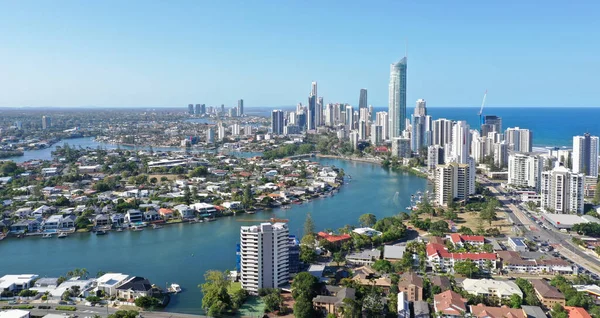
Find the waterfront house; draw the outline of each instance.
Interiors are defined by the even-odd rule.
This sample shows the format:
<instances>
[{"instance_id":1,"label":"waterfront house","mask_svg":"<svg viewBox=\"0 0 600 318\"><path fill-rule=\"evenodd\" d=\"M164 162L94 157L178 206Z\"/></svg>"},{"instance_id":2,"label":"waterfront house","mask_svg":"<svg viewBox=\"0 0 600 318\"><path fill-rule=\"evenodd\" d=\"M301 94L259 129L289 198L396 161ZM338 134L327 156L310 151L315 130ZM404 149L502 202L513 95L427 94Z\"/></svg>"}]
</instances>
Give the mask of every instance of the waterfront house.
<instances>
[{"instance_id":1,"label":"waterfront house","mask_svg":"<svg viewBox=\"0 0 600 318\"><path fill-rule=\"evenodd\" d=\"M14 293L18 293L22 290L28 289L33 286L33 281L38 278L38 275L32 274L22 274L18 275L6 275L0 278L0 292L9 291Z\"/></svg>"},{"instance_id":2,"label":"waterfront house","mask_svg":"<svg viewBox=\"0 0 600 318\"><path fill-rule=\"evenodd\" d=\"M44 205L41 206L37 208L32 212L32 216L35 217L42 217L45 215L52 214L55 210L55 208Z\"/></svg>"},{"instance_id":3,"label":"waterfront house","mask_svg":"<svg viewBox=\"0 0 600 318\"><path fill-rule=\"evenodd\" d=\"M330 243L340 245L344 242L349 241L353 238L348 234L344 234L336 235L320 231L317 234L319 240L323 239L326 240Z\"/></svg>"},{"instance_id":4,"label":"waterfront house","mask_svg":"<svg viewBox=\"0 0 600 318\"><path fill-rule=\"evenodd\" d=\"M195 217L195 215L196 211L187 205L183 204L181 204L174 207L173 208L180 214L182 219L190 219Z\"/></svg>"},{"instance_id":5,"label":"waterfront house","mask_svg":"<svg viewBox=\"0 0 600 318\"><path fill-rule=\"evenodd\" d=\"M214 215L217 211L214 205L206 203L195 203L190 205L191 208L195 210L202 216Z\"/></svg>"},{"instance_id":6,"label":"waterfront house","mask_svg":"<svg viewBox=\"0 0 600 318\"><path fill-rule=\"evenodd\" d=\"M149 296L153 295L152 285L150 283L148 279L141 277L135 276L127 279L116 288L117 297L128 300L128 301L132 301L140 297Z\"/></svg>"},{"instance_id":7,"label":"waterfront house","mask_svg":"<svg viewBox=\"0 0 600 318\"><path fill-rule=\"evenodd\" d=\"M363 251L348 254L345 258L347 263L358 265L371 265L377 260L381 257L381 251L377 249L372 250L361 250Z\"/></svg>"},{"instance_id":8,"label":"waterfront house","mask_svg":"<svg viewBox=\"0 0 600 318\"><path fill-rule=\"evenodd\" d=\"M161 217L166 220L168 220L174 218L174 214L173 210L166 208L160 208L158 212Z\"/></svg>"},{"instance_id":9,"label":"waterfront house","mask_svg":"<svg viewBox=\"0 0 600 318\"><path fill-rule=\"evenodd\" d=\"M323 314L323 316L327 316L328 314L332 314L338 317L342 317L343 307L345 306L344 299L348 299L355 300L355 290L351 288L326 285L324 295L319 295L314 298L312 302L315 309Z\"/></svg>"},{"instance_id":10,"label":"waterfront house","mask_svg":"<svg viewBox=\"0 0 600 318\"><path fill-rule=\"evenodd\" d=\"M395 245L385 245L384 247L383 258L384 260L393 261L398 261L402 259L405 252L406 248L405 246Z\"/></svg>"},{"instance_id":11,"label":"waterfront house","mask_svg":"<svg viewBox=\"0 0 600 318\"><path fill-rule=\"evenodd\" d=\"M552 286L546 281L542 279L531 279L530 282L534 289L535 293L537 297L540 301L542 305L548 309L551 309L557 303L564 306L566 302L565 297L558 289Z\"/></svg>"},{"instance_id":12,"label":"waterfront house","mask_svg":"<svg viewBox=\"0 0 600 318\"><path fill-rule=\"evenodd\" d=\"M75 228L75 224L76 216L71 214L69 215L64 215L61 219L59 225L59 229L63 230Z\"/></svg>"},{"instance_id":13,"label":"waterfront house","mask_svg":"<svg viewBox=\"0 0 600 318\"><path fill-rule=\"evenodd\" d=\"M407 272L402 275L399 280L398 285L398 291L406 293L406 299L410 302L419 301L423 301L423 290L424 286L423 279L414 272Z\"/></svg>"},{"instance_id":14,"label":"waterfront house","mask_svg":"<svg viewBox=\"0 0 600 318\"><path fill-rule=\"evenodd\" d=\"M434 295L434 313L439 314L437 317L455 318L459 318L464 316L467 311L466 304L467 300L461 297L461 295L451 290L450 290Z\"/></svg>"},{"instance_id":15,"label":"waterfront house","mask_svg":"<svg viewBox=\"0 0 600 318\"><path fill-rule=\"evenodd\" d=\"M125 223L125 217L124 215L120 213L115 213L117 214L111 214L110 217L111 223L116 225L119 226Z\"/></svg>"},{"instance_id":16,"label":"waterfront house","mask_svg":"<svg viewBox=\"0 0 600 318\"><path fill-rule=\"evenodd\" d=\"M507 281L487 279L465 279L462 283L462 287L467 293L478 296L483 296L487 298L492 297L496 297L500 301L504 299L509 299L514 293L523 299L523 294L519 287L513 281Z\"/></svg>"},{"instance_id":17,"label":"waterfront house","mask_svg":"<svg viewBox=\"0 0 600 318\"><path fill-rule=\"evenodd\" d=\"M158 220L161 220L161 216L160 215L156 210L152 209L148 209L147 211L143 212L144 218L145 221L149 221L150 222Z\"/></svg>"},{"instance_id":18,"label":"waterfront house","mask_svg":"<svg viewBox=\"0 0 600 318\"><path fill-rule=\"evenodd\" d=\"M357 228L353 230L353 232L361 235L365 235L370 237L377 236L381 235L382 233L373 229L368 227L363 227L365 228Z\"/></svg>"},{"instance_id":19,"label":"waterfront house","mask_svg":"<svg viewBox=\"0 0 600 318\"><path fill-rule=\"evenodd\" d=\"M50 217L43 222L43 226L44 230L57 230L59 227L61 223L62 217L61 215L51 215Z\"/></svg>"},{"instance_id":20,"label":"waterfront house","mask_svg":"<svg viewBox=\"0 0 600 318\"><path fill-rule=\"evenodd\" d=\"M72 290L79 289L79 294L75 297L80 297L84 298L91 295L95 295L94 291L96 284L96 279L88 279L86 280L75 277L61 283L59 286L53 289L49 289L50 295L55 298L60 299L64 293L68 290L74 291Z\"/></svg>"},{"instance_id":21,"label":"waterfront house","mask_svg":"<svg viewBox=\"0 0 600 318\"><path fill-rule=\"evenodd\" d=\"M110 219L107 215L103 214L99 214L95 216L94 221L94 225L97 226L106 226L110 224Z\"/></svg>"},{"instance_id":22,"label":"waterfront house","mask_svg":"<svg viewBox=\"0 0 600 318\"><path fill-rule=\"evenodd\" d=\"M132 209L128 210L125 216L125 220L129 223L131 224L135 223L139 223L144 221L144 216L142 212L136 209Z\"/></svg>"},{"instance_id":23,"label":"waterfront house","mask_svg":"<svg viewBox=\"0 0 600 318\"><path fill-rule=\"evenodd\" d=\"M97 279L97 290L102 291L107 295L112 296L117 294L117 287L124 283L129 277L128 275L119 273L108 273L103 275Z\"/></svg>"},{"instance_id":24,"label":"waterfront house","mask_svg":"<svg viewBox=\"0 0 600 318\"><path fill-rule=\"evenodd\" d=\"M41 278L35 281L35 287L52 288L56 288L58 285L58 278L51 278L43 277L45 278Z\"/></svg>"},{"instance_id":25,"label":"waterfront house","mask_svg":"<svg viewBox=\"0 0 600 318\"><path fill-rule=\"evenodd\" d=\"M528 318L527 314L525 313L523 309L510 308L506 306L498 307L494 307L486 306L482 304L475 305L477 306L471 305L470 308L471 316L479 318Z\"/></svg>"},{"instance_id":26,"label":"waterfront house","mask_svg":"<svg viewBox=\"0 0 600 318\"><path fill-rule=\"evenodd\" d=\"M14 234L19 234L27 232L29 233L38 232L41 227L40 221L36 220L22 220L15 223L10 226L10 232Z\"/></svg>"}]
</instances>

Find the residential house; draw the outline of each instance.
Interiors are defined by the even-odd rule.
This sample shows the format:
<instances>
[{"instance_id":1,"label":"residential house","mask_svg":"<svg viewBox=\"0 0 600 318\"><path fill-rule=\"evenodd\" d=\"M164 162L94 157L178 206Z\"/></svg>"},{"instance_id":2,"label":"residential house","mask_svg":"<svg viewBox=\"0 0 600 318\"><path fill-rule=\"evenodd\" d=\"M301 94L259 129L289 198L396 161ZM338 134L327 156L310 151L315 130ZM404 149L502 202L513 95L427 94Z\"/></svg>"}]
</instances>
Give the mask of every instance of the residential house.
<instances>
[{"instance_id":1,"label":"residential house","mask_svg":"<svg viewBox=\"0 0 600 318\"><path fill-rule=\"evenodd\" d=\"M94 217L94 225L97 226L106 226L110 225L110 217L104 214L99 214Z\"/></svg>"},{"instance_id":2,"label":"residential house","mask_svg":"<svg viewBox=\"0 0 600 318\"><path fill-rule=\"evenodd\" d=\"M16 216L20 218L25 218L29 217L32 213L33 211L31 208L27 207L22 207L24 208L20 208L13 213Z\"/></svg>"},{"instance_id":3,"label":"residential house","mask_svg":"<svg viewBox=\"0 0 600 318\"><path fill-rule=\"evenodd\" d=\"M451 289L451 282L449 278L445 276L444 276L435 275L430 277L430 281L432 286L438 286L442 292Z\"/></svg>"},{"instance_id":4,"label":"residential house","mask_svg":"<svg viewBox=\"0 0 600 318\"><path fill-rule=\"evenodd\" d=\"M467 300L461 297L461 295L451 290L449 290L433 296L434 297L434 314L439 314L438 317L459 318L463 317L467 311L466 304Z\"/></svg>"},{"instance_id":5,"label":"residential house","mask_svg":"<svg viewBox=\"0 0 600 318\"><path fill-rule=\"evenodd\" d=\"M316 296L313 300L313 307L317 310L321 312L325 316L332 314L338 317L342 317L342 312L341 308L345 305L343 301L346 298L354 300L355 298L355 290L352 288L333 286L328 285L324 287L326 290L325 295L320 295Z\"/></svg>"},{"instance_id":6,"label":"residential house","mask_svg":"<svg viewBox=\"0 0 600 318\"><path fill-rule=\"evenodd\" d=\"M35 287L54 288L55 288L59 285L58 282L58 278L49 278L43 277L45 278L41 278L35 281Z\"/></svg>"},{"instance_id":7,"label":"residential house","mask_svg":"<svg viewBox=\"0 0 600 318\"><path fill-rule=\"evenodd\" d=\"M52 215L42 223L45 230L58 230L61 224L62 219L62 215Z\"/></svg>"},{"instance_id":8,"label":"residential house","mask_svg":"<svg viewBox=\"0 0 600 318\"><path fill-rule=\"evenodd\" d=\"M117 213L115 214L110 215L110 220L112 224L119 226L125 223L125 217L124 215L120 213Z\"/></svg>"},{"instance_id":9,"label":"residential house","mask_svg":"<svg viewBox=\"0 0 600 318\"><path fill-rule=\"evenodd\" d=\"M188 219L195 218L196 214L196 211L189 206L184 204L181 204L174 207L174 209L181 215L182 219Z\"/></svg>"},{"instance_id":10,"label":"residential house","mask_svg":"<svg viewBox=\"0 0 600 318\"><path fill-rule=\"evenodd\" d=\"M414 318L431 318L430 314L429 305L426 301L414 301L413 306Z\"/></svg>"},{"instance_id":11,"label":"residential house","mask_svg":"<svg viewBox=\"0 0 600 318\"><path fill-rule=\"evenodd\" d=\"M132 209L128 210L125 216L125 220L129 223L139 223L144 221L144 214L140 211L135 209Z\"/></svg>"},{"instance_id":12,"label":"residential house","mask_svg":"<svg viewBox=\"0 0 600 318\"><path fill-rule=\"evenodd\" d=\"M423 301L423 286L424 288L423 279L414 272L405 272L400 278L398 284L398 291L406 293L407 301L411 302L418 301Z\"/></svg>"},{"instance_id":13,"label":"residential house","mask_svg":"<svg viewBox=\"0 0 600 318\"><path fill-rule=\"evenodd\" d=\"M354 270L354 275L352 279L356 281L362 285L381 287L385 294L388 294L392 285L391 279L387 277L383 277L379 276L377 272L371 268L367 266L362 266Z\"/></svg>"},{"instance_id":14,"label":"residential house","mask_svg":"<svg viewBox=\"0 0 600 318\"><path fill-rule=\"evenodd\" d=\"M396 261L401 260L403 256L406 249L406 247L405 246L395 245L385 245L384 248L383 255L383 259L385 260L392 261Z\"/></svg>"},{"instance_id":15,"label":"residential house","mask_svg":"<svg viewBox=\"0 0 600 318\"><path fill-rule=\"evenodd\" d=\"M509 299L514 293L523 299L523 294L519 287L512 281L508 281L488 279L465 279L462 283L462 287L467 293L478 296L483 296L487 298L492 297L496 297L500 301L503 299Z\"/></svg>"},{"instance_id":16,"label":"residential house","mask_svg":"<svg viewBox=\"0 0 600 318\"><path fill-rule=\"evenodd\" d=\"M119 273L108 273L103 275L97 279L97 290L102 291L107 295L112 296L117 294L117 287L124 283L129 277L128 275Z\"/></svg>"},{"instance_id":17,"label":"residential house","mask_svg":"<svg viewBox=\"0 0 600 318\"><path fill-rule=\"evenodd\" d=\"M564 309L568 312L569 318L592 318L592 317L584 308L580 307L565 306Z\"/></svg>"},{"instance_id":18,"label":"residential house","mask_svg":"<svg viewBox=\"0 0 600 318\"><path fill-rule=\"evenodd\" d=\"M473 246L483 246L485 243L485 239L483 236L463 235L456 233L454 233L450 235L450 240L455 247L461 247L465 246L465 243L470 245Z\"/></svg>"},{"instance_id":19,"label":"residential house","mask_svg":"<svg viewBox=\"0 0 600 318\"><path fill-rule=\"evenodd\" d=\"M161 216L160 215L156 210L152 209L148 209L148 211L143 212L145 222L146 221L151 222L159 220L161 220Z\"/></svg>"},{"instance_id":20,"label":"residential house","mask_svg":"<svg viewBox=\"0 0 600 318\"><path fill-rule=\"evenodd\" d=\"M174 212L172 209L164 208L160 208L158 212L161 217L166 220L168 220L174 218Z\"/></svg>"},{"instance_id":21,"label":"residential house","mask_svg":"<svg viewBox=\"0 0 600 318\"><path fill-rule=\"evenodd\" d=\"M444 245L433 243L428 243L426 249L429 264L434 270L438 270L452 272L455 263L460 261L471 260L482 270L488 270L496 267L496 254L492 253L450 253Z\"/></svg>"},{"instance_id":22,"label":"residential house","mask_svg":"<svg viewBox=\"0 0 600 318\"><path fill-rule=\"evenodd\" d=\"M370 237L377 236L381 235L382 233L381 232L368 227L363 227L365 228L357 228L353 230L353 232L361 235L365 235Z\"/></svg>"},{"instance_id":23,"label":"residential house","mask_svg":"<svg viewBox=\"0 0 600 318\"><path fill-rule=\"evenodd\" d=\"M529 306L523 305L521 307L525 313L527 318L547 318L547 316L542 308L538 306Z\"/></svg>"},{"instance_id":24,"label":"residential house","mask_svg":"<svg viewBox=\"0 0 600 318\"><path fill-rule=\"evenodd\" d=\"M583 292L591 296L597 303L600 299L600 287L597 285L573 285L574 288L579 292Z\"/></svg>"},{"instance_id":25,"label":"residential house","mask_svg":"<svg viewBox=\"0 0 600 318\"><path fill-rule=\"evenodd\" d=\"M379 259L381 255L381 251L376 249L371 250L363 250L359 252L353 253L348 254L345 258L346 258L347 263L358 265L372 265L375 261Z\"/></svg>"},{"instance_id":26,"label":"residential house","mask_svg":"<svg viewBox=\"0 0 600 318\"><path fill-rule=\"evenodd\" d=\"M498 307L494 307L486 306L482 304L475 305L477 306L471 305L470 308L471 316L481 318L528 318L523 309L510 308L506 306Z\"/></svg>"},{"instance_id":27,"label":"residential house","mask_svg":"<svg viewBox=\"0 0 600 318\"><path fill-rule=\"evenodd\" d=\"M4 310L0 311L0 318L29 318L32 316L31 315L30 311L18 309L6 309L8 310ZM1 181L2 177L1 179L0 177L0 183Z\"/></svg>"},{"instance_id":28,"label":"residential house","mask_svg":"<svg viewBox=\"0 0 600 318\"><path fill-rule=\"evenodd\" d=\"M214 215L217 211L214 205L206 203L195 203L190 205L190 207L198 212L202 217Z\"/></svg>"},{"instance_id":29,"label":"residential house","mask_svg":"<svg viewBox=\"0 0 600 318\"><path fill-rule=\"evenodd\" d=\"M134 300L140 297L148 296L152 296L153 292L152 287L148 279L141 277L135 276L129 278L117 287L116 286L117 297L129 300Z\"/></svg>"},{"instance_id":30,"label":"residential house","mask_svg":"<svg viewBox=\"0 0 600 318\"><path fill-rule=\"evenodd\" d=\"M35 217L42 217L45 215L52 214L55 209L51 207L44 205L41 206L37 208L32 212L32 216Z\"/></svg>"},{"instance_id":31,"label":"residential house","mask_svg":"<svg viewBox=\"0 0 600 318\"><path fill-rule=\"evenodd\" d=\"M552 286L546 281L542 279L531 279L530 281L535 291L537 297L545 308L551 309L557 303L565 306L566 302L565 297L558 289Z\"/></svg>"},{"instance_id":32,"label":"residential house","mask_svg":"<svg viewBox=\"0 0 600 318\"><path fill-rule=\"evenodd\" d=\"M74 215L64 215L61 219L60 223L59 224L59 229L63 230L75 228L75 224L76 216Z\"/></svg>"},{"instance_id":33,"label":"residential house","mask_svg":"<svg viewBox=\"0 0 600 318\"><path fill-rule=\"evenodd\" d=\"M524 258L525 253L513 251L498 251L497 254L501 261L502 270L508 273L520 273L539 274L543 273L552 274L572 274L574 270L573 266L566 261L559 258L549 258L546 256L537 258L539 259Z\"/></svg>"},{"instance_id":34,"label":"residential house","mask_svg":"<svg viewBox=\"0 0 600 318\"><path fill-rule=\"evenodd\" d=\"M324 239L322 240L326 240L330 243L340 245L344 242L349 241L353 238L348 234L346 234L336 235L320 231L322 232L317 232L317 236L319 240Z\"/></svg>"},{"instance_id":35,"label":"residential house","mask_svg":"<svg viewBox=\"0 0 600 318\"><path fill-rule=\"evenodd\" d=\"M10 226L10 233L15 234L19 234L27 232L30 233L37 232L39 231L41 227L41 223L37 220L22 220L15 223Z\"/></svg>"},{"instance_id":36,"label":"residential house","mask_svg":"<svg viewBox=\"0 0 600 318\"><path fill-rule=\"evenodd\" d=\"M32 274L21 274L19 275L6 275L0 278L0 292L7 291L14 292L12 293L17 293L24 289L28 289L33 286L33 281L38 278L38 275Z\"/></svg>"}]
</instances>

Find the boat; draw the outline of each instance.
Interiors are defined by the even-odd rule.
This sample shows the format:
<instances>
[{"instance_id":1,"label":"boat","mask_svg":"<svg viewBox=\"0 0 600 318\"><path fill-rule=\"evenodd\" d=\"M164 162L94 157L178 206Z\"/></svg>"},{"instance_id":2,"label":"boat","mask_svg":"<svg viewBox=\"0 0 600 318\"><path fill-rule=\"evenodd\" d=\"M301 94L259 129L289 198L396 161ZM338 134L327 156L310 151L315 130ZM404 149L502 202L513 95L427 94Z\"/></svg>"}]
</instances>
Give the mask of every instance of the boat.
<instances>
[{"instance_id":1,"label":"boat","mask_svg":"<svg viewBox=\"0 0 600 318\"><path fill-rule=\"evenodd\" d=\"M42 238L52 238L52 233L45 233L47 234L43 234Z\"/></svg>"},{"instance_id":2,"label":"boat","mask_svg":"<svg viewBox=\"0 0 600 318\"><path fill-rule=\"evenodd\" d=\"M59 234L58 237L59 238L65 238L69 235L67 233L63 232Z\"/></svg>"},{"instance_id":3,"label":"boat","mask_svg":"<svg viewBox=\"0 0 600 318\"><path fill-rule=\"evenodd\" d=\"M103 235L107 234L107 231L103 230L98 230L97 232L96 230L96 235Z\"/></svg>"},{"instance_id":4,"label":"boat","mask_svg":"<svg viewBox=\"0 0 600 318\"><path fill-rule=\"evenodd\" d=\"M172 293L176 294L182 291L182 290L179 284L177 284L173 283L173 285L172 283L168 289L169 292Z\"/></svg>"},{"instance_id":5,"label":"boat","mask_svg":"<svg viewBox=\"0 0 600 318\"><path fill-rule=\"evenodd\" d=\"M209 222L215 221L215 218L210 219L212 218L204 218L204 221Z\"/></svg>"},{"instance_id":6,"label":"boat","mask_svg":"<svg viewBox=\"0 0 600 318\"><path fill-rule=\"evenodd\" d=\"M134 226L133 228L132 226L132 231L142 231L143 229L142 227Z\"/></svg>"},{"instance_id":7,"label":"boat","mask_svg":"<svg viewBox=\"0 0 600 318\"><path fill-rule=\"evenodd\" d=\"M118 232L122 232L123 230L123 228L121 227L119 227L115 230Z\"/></svg>"},{"instance_id":8,"label":"boat","mask_svg":"<svg viewBox=\"0 0 600 318\"><path fill-rule=\"evenodd\" d=\"M155 224L152 224L152 228L154 229L158 229L163 228L163 226Z\"/></svg>"}]
</instances>

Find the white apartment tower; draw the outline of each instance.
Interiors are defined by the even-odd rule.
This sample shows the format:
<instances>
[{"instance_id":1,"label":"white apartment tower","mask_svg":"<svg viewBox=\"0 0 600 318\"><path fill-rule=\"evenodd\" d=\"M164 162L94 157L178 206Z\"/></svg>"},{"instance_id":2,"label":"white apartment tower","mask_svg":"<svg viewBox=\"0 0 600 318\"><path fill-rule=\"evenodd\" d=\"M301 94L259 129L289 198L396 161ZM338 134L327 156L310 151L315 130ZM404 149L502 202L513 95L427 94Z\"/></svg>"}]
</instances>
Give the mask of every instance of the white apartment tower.
<instances>
[{"instance_id":1,"label":"white apartment tower","mask_svg":"<svg viewBox=\"0 0 600 318\"><path fill-rule=\"evenodd\" d=\"M253 294L257 294L260 288L276 288L287 283L289 279L289 234L288 225L284 223L262 223L257 226L242 226L240 233L240 246L241 280L242 288Z\"/></svg>"},{"instance_id":2,"label":"white apartment tower","mask_svg":"<svg viewBox=\"0 0 600 318\"><path fill-rule=\"evenodd\" d=\"M469 130L469 125L464 121L457 121L452 129L452 154L456 162L462 164L466 164L469 157L470 140L471 136Z\"/></svg>"},{"instance_id":3,"label":"white apartment tower","mask_svg":"<svg viewBox=\"0 0 600 318\"><path fill-rule=\"evenodd\" d=\"M450 144L452 140L452 131L453 121L446 119L442 118L433 121L432 128L432 145L438 145L443 147L447 144Z\"/></svg>"},{"instance_id":4,"label":"white apartment tower","mask_svg":"<svg viewBox=\"0 0 600 318\"><path fill-rule=\"evenodd\" d=\"M435 181L436 201L443 206L447 206L450 200L456 198L460 200L466 200L470 194L474 194L474 185L471 187L470 180L475 176L471 176L473 173L470 164L460 164L453 162L451 163L437 166L436 170Z\"/></svg>"},{"instance_id":5,"label":"white apartment tower","mask_svg":"<svg viewBox=\"0 0 600 318\"><path fill-rule=\"evenodd\" d=\"M539 156L531 154L515 153L510 153L508 159L508 184L519 187L540 189L541 174L542 168L540 164L541 162Z\"/></svg>"},{"instance_id":6,"label":"white apartment tower","mask_svg":"<svg viewBox=\"0 0 600 318\"><path fill-rule=\"evenodd\" d=\"M389 117L387 112L377 112L376 115L376 122L375 124L382 127L382 139L385 140L389 140Z\"/></svg>"},{"instance_id":7,"label":"white apartment tower","mask_svg":"<svg viewBox=\"0 0 600 318\"><path fill-rule=\"evenodd\" d=\"M524 129L517 127L513 128L509 128L506 130L505 139L507 141L507 145L510 150L518 152L532 152L532 132L528 129Z\"/></svg>"},{"instance_id":8,"label":"white apartment tower","mask_svg":"<svg viewBox=\"0 0 600 318\"><path fill-rule=\"evenodd\" d=\"M552 170L541 173L541 205L543 209L549 212L564 214L577 213L583 213L584 205L584 175L572 172L562 165L558 165Z\"/></svg>"},{"instance_id":9,"label":"white apartment tower","mask_svg":"<svg viewBox=\"0 0 600 318\"><path fill-rule=\"evenodd\" d=\"M572 155L573 169L573 173L582 173L587 176L596 177L598 176L598 166L599 144L599 138L596 136L591 136L588 132L582 136L573 136L573 151Z\"/></svg>"}]
</instances>

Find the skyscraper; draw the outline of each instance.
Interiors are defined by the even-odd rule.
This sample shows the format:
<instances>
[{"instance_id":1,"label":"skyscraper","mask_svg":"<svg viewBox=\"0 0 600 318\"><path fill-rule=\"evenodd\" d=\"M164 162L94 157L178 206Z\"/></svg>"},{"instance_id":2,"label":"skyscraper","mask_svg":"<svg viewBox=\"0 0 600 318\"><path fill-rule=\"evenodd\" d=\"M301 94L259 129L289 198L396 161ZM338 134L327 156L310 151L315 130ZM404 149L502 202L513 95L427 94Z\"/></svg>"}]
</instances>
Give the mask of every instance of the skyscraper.
<instances>
[{"instance_id":1,"label":"skyscraper","mask_svg":"<svg viewBox=\"0 0 600 318\"><path fill-rule=\"evenodd\" d=\"M275 135L279 135L283 134L284 120L284 114L282 110L273 110L272 113L272 118L271 129L273 134Z\"/></svg>"},{"instance_id":2,"label":"skyscraper","mask_svg":"<svg viewBox=\"0 0 600 318\"><path fill-rule=\"evenodd\" d=\"M51 126L51 117L47 116L42 116L42 129L44 129L45 130L50 128Z\"/></svg>"},{"instance_id":3,"label":"skyscraper","mask_svg":"<svg viewBox=\"0 0 600 318\"><path fill-rule=\"evenodd\" d=\"M527 187L539 190L540 186L542 168L540 165L540 157L534 154L510 153L508 160L508 184L518 187Z\"/></svg>"},{"instance_id":4,"label":"skyscraper","mask_svg":"<svg viewBox=\"0 0 600 318\"><path fill-rule=\"evenodd\" d=\"M574 173L582 173L587 176L598 177L598 166L599 144L599 136L592 136L588 133L586 133L582 136L573 136L573 156L572 164Z\"/></svg>"},{"instance_id":5,"label":"skyscraper","mask_svg":"<svg viewBox=\"0 0 600 318\"><path fill-rule=\"evenodd\" d=\"M353 127L354 117L353 119L354 112L353 107L349 105L347 105L345 111L345 123L344 121L347 130L351 130Z\"/></svg>"},{"instance_id":6,"label":"skyscraper","mask_svg":"<svg viewBox=\"0 0 600 318\"><path fill-rule=\"evenodd\" d=\"M413 118L411 138L411 148L413 152L419 152L420 149L427 146L426 141L425 127L426 125L425 116L418 116L414 115Z\"/></svg>"},{"instance_id":7,"label":"skyscraper","mask_svg":"<svg viewBox=\"0 0 600 318\"><path fill-rule=\"evenodd\" d=\"M201 104L197 104L196 103L195 108L194 114L199 115L203 114L201 112Z\"/></svg>"},{"instance_id":8,"label":"skyscraper","mask_svg":"<svg viewBox=\"0 0 600 318\"><path fill-rule=\"evenodd\" d=\"M443 206L447 206L450 200L456 198L460 200L466 200L470 194L474 194L474 186L471 186L470 181L472 178L474 181L474 169L471 168L469 164L460 164L453 162L445 165L440 165L436 167L435 180L435 195L437 203Z\"/></svg>"},{"instance_id":9,"label":"skyscraper","mask_svg":"<svg viewBox=\"0 0 600 318\"><path fill-rule=\"evenodd\" d=\"M532 132L527 129L522 129L518 127L510 128L506 129L505 140L507 141L507 145L510 150L518 152L532 152Z\"/></svg>"},{"instance_id":10,"label":"skyscraper","mask_svg":"<svg viewBox=\"0 0 600 318\"><path fill-rule=\"evenodd\" d=\"M188 114L193 115L194 113L194 105L192 104L188 104Z\"/></svg>"},{"instance_id":11,"label":"skyscraper","mask_svg":"<svg viewBox=\"0 0 600 318\"><path fill-rule=\"evenodd\" d=\"M464 121L457 121L452 129L452 155L458 164L466 164L469 157L469 153L470 143L471 143L470 138L469 125Z\"/></svg>"},{"instance_id":12,"label":"skyscraper","mask_svg":"<svg viewBox=\"0 0 600 318\"><path fill-rule=\"evenodd\" d=\"M241 280L242 288L253 294L257 294L259 289L264 288L276 288L287 283L289 279L289 234L288 225L284 223L262 223L257 226L242 226L240 232L240 246Z\"/></svg>"},{"instance_id":13,"label":"skyscraper","mask_svg":"<svg viewBox=\"0 0 600 318\"><path fill-rule=\"evenodd\" d=\"M424 99L418 99L416 103L416 106L414 110L414 116L421 116L423 117L427 115L426 102Z\"/></svg>"},{"instance_id":14,"label":"skyscraper","mask_svg":"<svg viewBox=\"0 0 600 318\"><path fill-rule=\"evenodd\" d=\"M364 89L364 88L360 90L359 105L359 109L366 108L367 108L367 89Z\"/></svg>"},{"instance_id":15,"label":"skyscraper","mask_svg":"<svg viewBox=\"0 0 600 318\"><path fill-rule=\"evenodd\" d=\"M487 136L488 133L494 131L498 133L502 133L502 118L494 115L486 115L484 118L484 123L481 128L481 136Z\"/></svg>"},{"instance_id":16,"label":"skyscraper","mask_svg":"<svg viewBox=\"0 0 600 318\"><path fill-rule=\"evenodd\" d=\"M317 125L316 124L317 117L316 113L317 109L317 82L312 82L311 91L311 92L308 99L308 109L307 128L308 130L312 130L316 129Z\"/></svg>"},{"instance_id":17,"label":"skyscraper","mask_svg":"<svg viewBox=\"0 0 600 318\"><path fill-rule=\"evenodd\" d=\"M433 121L432 136L432 145L438 145L443 147L447 144L451 143L452 139L452 130L453 122L450 120L442 118ZM448 151L450 150L446 149Z\"/></svg>"},{"instance_id":18,"label":"skyscraper","mask_svg":"<svg viewBox=\"0 0 600 318\"><path fill-rule=\"evenodd\" d=\"M403 57L398 63L391 64L390 69L389 96L389 100L388 107L389 105L390 135L389 133L390 138L400 137L405 128L406 122L406 91L407 69L407 58Z\"/></svg>"},{"instance_id":19,"label":"skyscraper","mask_svg":"<svg viewBox=\"0 0 600 318\"><path fill-rule=\"evenodd\" d=\"M541 173L541 205L542 209L549 212L566 214L573 213L583 213L584 201L583 189L584 182L584 178L583 174L574 173L562 165L559 165L552 170Z\"/></svg>"},{"instance_id":20,"label":"skyscraper","mask_svg":"<svg viewBox=\"0 0 600 318\"><path fill-rule=\"evenodd\" d=\"M315 116L316 120L315 119L316 125L316 127L319 127L324 125L323 110L323 97L318 97L317 99L317 103L315 112Z\"/></svg>"},{"instance_id":21,"label":"skyscraper","mask_svg":"<svg viewBox=\"0 0 600 318\"><path fill-rule=\"evenodd\" d=\"M244 113L244 103L243 99L239 99L241 100L238 100L237 113L238 116L242 116Z\"/></svg>"}]
</instances>

